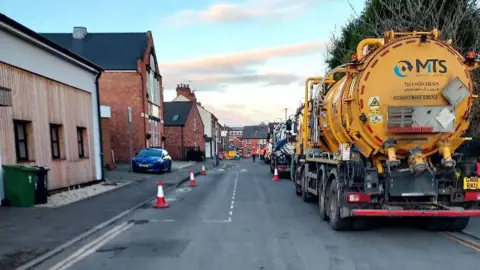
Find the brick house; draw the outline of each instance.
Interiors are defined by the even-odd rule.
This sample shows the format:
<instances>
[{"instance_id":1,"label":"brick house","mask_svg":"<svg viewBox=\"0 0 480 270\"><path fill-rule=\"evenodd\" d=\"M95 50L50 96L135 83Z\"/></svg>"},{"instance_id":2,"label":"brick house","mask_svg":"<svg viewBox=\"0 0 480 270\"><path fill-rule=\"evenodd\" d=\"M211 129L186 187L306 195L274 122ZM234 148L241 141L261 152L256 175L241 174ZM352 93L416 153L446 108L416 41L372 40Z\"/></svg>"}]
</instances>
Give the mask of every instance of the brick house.
<instances>
[{"instance_id":1,"label":"brick house","mask_svg":"<svg viewBox=\"0 0 480 270\"><path fill-rule=\"evenodd\" d=\"M165 148L174 160L182 160L186 158L186 152L190 149L198 149L205 152L205 139L203 131L204 127L200 114L195 102L190 101L188 102L164 102L165 130L166 139L165 144Z\"/></svg>"},{"instance_id":2,"label":"brick house","mask_svg":"<svg viewBox=\"0 0 480 270\"><path fill-rule=\"evenodd\" d=\"M164 134L163 120L163 96L162 79L159 70L151 31L136 33L87 33L87 29L83 27L75 27L72 33L45 33L41 35L100 66L105 70L101 75L99 82L100 94L100 103L105 107L109 107L109 119L102 119L102 129L105 134L103 148L105 154L104 165L111 164L113 159L111 155L113 149L114 161L127 162L134 153L144 147L164 145L162 138ZM131 107L132 143L132 153L130 153L130 144L128 124L129 112L127 107ZM106 149L110 144L112 149Z\"/></svg>"},{"instance_id":3,"label":"brick house","mask_svg":"<svg viewBox=\"0 0 480 270\"><path fill-rule=\"evenodd\" d=\"M243 152L245 156L251 153L253 147L254 147L258 150L261 146L262 148L266 142L267 137L268 133L268 126L264 125L258 125L254 126L246 126L243 128L242 137L242 142L244 150Z\"/></svg>"},{"instance_id":4,"label":"brick house","mask_svg":"<svg viewBox=\"0 0 480 270\"><path fill-rule=\"evenodd\" d=\"M195 102L198 110L201 116L202 122L204 123L205 145L205 158L213 158L219 151L221 145L220 126L218 119L215 115L202 106L195 96L195 92L191 90L189 84L179 84L176 89L177 95L173 101L176 102L184 102L188 101Z\"/></svg>"},{"instance_id":5,"label":"brick house","mask_svg":"<svg viewBox=\"0 0 480 270\"><path fill-rule=\"evenodd\" d=\"M235 138L242 138L243 128L244 127L228 127L228 140L231 141Z\"/></svg>"}]
</instances>

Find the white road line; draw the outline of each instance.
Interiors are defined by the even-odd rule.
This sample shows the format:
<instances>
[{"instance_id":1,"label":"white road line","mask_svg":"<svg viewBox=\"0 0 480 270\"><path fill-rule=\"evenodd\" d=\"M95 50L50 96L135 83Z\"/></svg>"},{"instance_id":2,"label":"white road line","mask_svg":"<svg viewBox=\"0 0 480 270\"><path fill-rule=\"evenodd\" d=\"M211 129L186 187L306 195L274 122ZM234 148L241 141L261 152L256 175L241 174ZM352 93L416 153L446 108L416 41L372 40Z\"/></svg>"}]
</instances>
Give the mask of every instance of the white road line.
<instances>
[{"instance_id":1,"label":"white road line","mask_svg":"<svg viewBox=\"0 0 480 270\"><path fill-rule=\"evenodd\" d=\"M226 220L204 220L201 222L210 223L227 223L231 222L231 218L230 218Z\"/></svg>"},{"instance_id":2,"label":"white road line","mask_svg":"<svg viewBox=\"0 0 480 270\"><path fill-rule=\"evenodd\" d=\"M175 222L175 220L171 219L164 219L163 222Z\"/></svg>"},{"instance_id":3,"label":"white road line","mask_svg":"<svg viewBox=\"0 0 480 270\"><path fill-rule=\"evenodd\" d=\"M55 265L49 270L62 270L67 269L79 261L83 259L111 240L124 231L128 229L134 225L133 223L124 223L117 226L112 229L81 248L71 255Z\"/></svg>"},{"instance_id":4,"label":"white road line","mask_svg":"<svg viewBox=\"0 0 480 270\"><path fill-rule=\"evenodd\" d=\"M239 173L237 173L236 176L234 184L233 194L232 195L232 199L230 205L229 217L230 222L231 222L233 214L233 212L235 201L236 188L238 183L238 177Z\"/></svg>"}]
</instances>

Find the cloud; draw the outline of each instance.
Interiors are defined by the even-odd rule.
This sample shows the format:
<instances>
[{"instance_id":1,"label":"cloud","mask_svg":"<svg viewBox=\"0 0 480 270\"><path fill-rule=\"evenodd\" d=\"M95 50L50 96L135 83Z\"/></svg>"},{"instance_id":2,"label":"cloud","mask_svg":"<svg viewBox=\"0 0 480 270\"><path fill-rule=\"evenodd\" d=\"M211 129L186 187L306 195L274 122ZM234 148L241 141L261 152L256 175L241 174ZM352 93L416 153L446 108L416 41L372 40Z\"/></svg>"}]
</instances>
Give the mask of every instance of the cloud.
<instances>
[{"instance_id":1,"label":"cloud","mask_svg":"<svg viewBox=\"0 0 480 270\"><path fill-rule=\"evenodd\" d=\"M249 0L241 3L219 3L213 4L202 10L182 10L166 18L166 23L178 25L206 23L232 23L260 17L269 17L273 16L277 20L282 17L294 15L300 13L305 10L318 0L299 0L295 1L287 0Z\"/></svg>"},{"instance_id":2,"label":"cloud","mask_svg":"<svg viewBox=\"0 0 480 270\"><path fill-rule=\"evenodd\" d=\"M230 54L185 61L161 64L161 68L171 70L193 71L201 73L222 72L235 72L243 69L249 65L256 65L264 63L272 58L281 57L296 56L320 52L327 45L323 42L308 42L306 43L292 44L273 48L254 50Z\"/></svg>"},{"instance_id":3,"label":"cloud","mask_svg":"<svg viewBox=\"0 0 480 270\"><path fill-rule=\"evenodd\" d=\"M159 64L159 66L164 79L164 87L167 89L173 89L179 83L190 83L203 90L216 90L224 88L228 85L235 84L246 84L250 83L261 84L262 86L287 85L295 82L299 80L298 76L291 73L275 71L270 71L258 72L257 69L271 60L283 57L295 57L317 53L320 53L325 46L324 42L307 42L266 49L246 51L230 54L176 62Z\"/></svg>"}]
</instances>

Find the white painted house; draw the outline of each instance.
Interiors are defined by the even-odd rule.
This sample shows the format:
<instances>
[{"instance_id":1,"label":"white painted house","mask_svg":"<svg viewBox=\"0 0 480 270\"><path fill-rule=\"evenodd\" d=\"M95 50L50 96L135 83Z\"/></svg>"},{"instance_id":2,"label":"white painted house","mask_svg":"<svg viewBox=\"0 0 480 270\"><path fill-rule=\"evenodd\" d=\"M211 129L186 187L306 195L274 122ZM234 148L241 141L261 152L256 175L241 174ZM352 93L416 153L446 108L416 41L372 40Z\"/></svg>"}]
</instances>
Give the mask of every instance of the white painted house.
<instances>
[{"instance_id":1,"label":"white painted house","mask_svg":"<svg viewBox=\"0 0 480 270\"><path fill-rule=\"evenodd\" d=\"M0 75L0 136L0 189L3 183L3 172L1 165L26 165L47 166L49 170L49 190L51 190L103 179L101 147L100 112L97 80L102 69L96 65L61 47L6 16L0 13ZM4 190L0 190L0 196L3 197Z\"/></svg>"}]
</instances>

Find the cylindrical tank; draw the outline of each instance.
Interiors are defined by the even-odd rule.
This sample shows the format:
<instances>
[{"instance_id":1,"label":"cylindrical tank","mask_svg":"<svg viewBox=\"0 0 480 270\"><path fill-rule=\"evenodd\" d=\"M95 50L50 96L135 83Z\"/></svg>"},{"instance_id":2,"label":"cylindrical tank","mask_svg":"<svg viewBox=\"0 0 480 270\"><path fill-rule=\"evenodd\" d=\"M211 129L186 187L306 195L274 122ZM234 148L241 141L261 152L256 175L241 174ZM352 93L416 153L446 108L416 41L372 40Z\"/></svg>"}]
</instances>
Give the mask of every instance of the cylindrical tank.
<instances>
[{"instance_id":1,"label":"cylindrical tank","mask_svg":"<svg viewBox=\"0 0 480 270\"><path fill-rule=\"evenodd\" d=\"M461 135L469 127L468 114L471 108L472 88L472 76L463 56L446 42L435 40L438 35L435 31L434 39L419 35L409 35L398 38L373 39L364 43L375 46L374 51L359 60L356 64L348 65L346 75L331 86L323 95L323 101L320 113L320 143L330 152L338 152L342 143L352 144L366 157L373 155L387 156L386 143L394 141L396 155L403 157L413 149L420 149L425 157L438 152L442 145L447 144L452 152L463 142ZM356 52L363 53L363 43Z\"/></svg>"}]
</instances>

